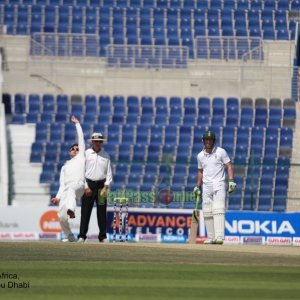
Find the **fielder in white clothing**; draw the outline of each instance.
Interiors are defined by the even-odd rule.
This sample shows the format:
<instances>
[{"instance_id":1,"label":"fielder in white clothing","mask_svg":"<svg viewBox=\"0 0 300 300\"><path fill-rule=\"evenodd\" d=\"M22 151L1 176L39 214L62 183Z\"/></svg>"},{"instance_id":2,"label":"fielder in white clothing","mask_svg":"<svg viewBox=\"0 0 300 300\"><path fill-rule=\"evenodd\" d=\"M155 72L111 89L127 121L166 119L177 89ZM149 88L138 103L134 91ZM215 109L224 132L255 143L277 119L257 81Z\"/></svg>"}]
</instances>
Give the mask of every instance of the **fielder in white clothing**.
<instances>
[{"instance_id":1,"label":"fielder in white clothing","mask_svg":"<svg viewBox=\"0 0 300 300\"><path fill-rule=\"evenodd\" d=\"M60 220L60 224L64 233L67 238L65 241L74 242L75 238L70 228L69 219L75 218L76 201L80 199L84 193L85 175L85 146L83 132L80 124L78 120L75 116L71 116L71 121L76 127L78 142L72 145L69 150L70 160L66 161L64 165L62 166L60 174L60 185L56 197L51 200L53 204L59 203L59 208L58 215Z\"/></svg>"},{"instance_id":2,"label":"fielder in white clothing","mask_svg":"<svg viewBox=\"0 0 300 300\"><path fill-rule=\"evenodd\" d=\"M204 219L208 237L208 239L204 244L223 244L225 227L225 210L226 188L229 193L236 191L237 187L234 181L234 169L226 151L220 147L215 147L215 133L211 131L206 131L203 135L202 140L205 148L197 155L198 169L197 185L194 189L195 195L199 197L202 195L203 204L202 204ZM228 176L228 190L225 176L225 168L227 168Z\"/></svg>"}]
</instances>

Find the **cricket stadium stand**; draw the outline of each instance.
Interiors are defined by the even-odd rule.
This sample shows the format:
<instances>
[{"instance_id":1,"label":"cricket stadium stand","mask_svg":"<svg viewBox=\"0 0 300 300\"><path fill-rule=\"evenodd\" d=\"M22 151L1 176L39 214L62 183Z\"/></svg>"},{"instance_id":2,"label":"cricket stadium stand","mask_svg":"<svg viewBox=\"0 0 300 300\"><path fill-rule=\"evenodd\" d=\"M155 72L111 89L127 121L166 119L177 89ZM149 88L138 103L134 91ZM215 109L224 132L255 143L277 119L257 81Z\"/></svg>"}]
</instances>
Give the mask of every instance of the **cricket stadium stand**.
<instances>
[{"instance_id":1,"label":"cricket stadium stand","mask_svg":"<svg viewBox=\"0 0 300 300\"><path fill-rule=\"evenodd\" d=\"M67 158L66 151L75 138L74 128L69 123L69 118L73 114L80 118L87 143L92 131L102 131L107 139L105 149L110 153L113 164L114 182L111 189L128 189L136 191L149 191L158 184L160 178L167 178L172 190L179 193L191 192L195 184L197 171L196 155L201 149L201 135L204 130L209 129L216 131L218 144L227 150L235 165L238 192L228 198L228 208L232 210L283 211L288 209L289 198L293 199L293 184L297 181L292 162L298 160L294 150L297 133L298 97L298 74L296 45L298 41L298 26L290 14L300 10L300 1L228 0L187 1L171 0L1 0L0 5L0 23L6 31L4 49L8 60L19 55L12 43L22 41L28 57L27 67L32 68L27 80L17 86L13 84L18 59L10 66L15 72L7 81L3 98L11 119L11 128L30 125L32 142L30 152L30 164L40 166L39 181L49 199L57 190L60 167ZM81 77L77 88L78 81L66 83L62 78L74 73L85 73L84 68L89 68L85 78ZM179 202L171 203L170 207L189 207L189 203L183 199ZM107 76L99 85L95 77ZM166 74L170 79L170 83L163 80ZM187 73L190 77L186 86L185 79ZM63 62L63 67L58 71L59 62ZM154 81L157 74L161 84ZM88 84L89 76L93 82ZM180 83L174 88L174 82Z\"/></svg>"}]
</instances>

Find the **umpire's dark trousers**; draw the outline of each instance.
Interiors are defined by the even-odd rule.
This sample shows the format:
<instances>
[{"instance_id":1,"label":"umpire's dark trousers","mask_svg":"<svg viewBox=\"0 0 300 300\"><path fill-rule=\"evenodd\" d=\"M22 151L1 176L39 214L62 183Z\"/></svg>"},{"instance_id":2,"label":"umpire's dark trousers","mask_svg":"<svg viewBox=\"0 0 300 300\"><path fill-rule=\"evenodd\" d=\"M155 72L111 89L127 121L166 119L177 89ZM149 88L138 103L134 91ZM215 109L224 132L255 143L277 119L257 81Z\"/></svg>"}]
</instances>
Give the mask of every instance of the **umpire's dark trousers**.
<instances>
[{"instance_id":1,"label":"umpire's dark trousers","mask_svg":"<svg viewBox=\"0 0 300 300\"><path fill-rule=\"evenodd\" d=\"M81 214L80 231L78 238L86 239L92 210L95 202L96 202L97 212L97 218L99 230L98 240L101 241L106 238L106 221L107 203L107 199L102 203L100 203L99 195L102 188L104 187L105 179L100 181L93 181L86 179L88 186L92 191L92 196L88 197L84 194L82 198L81 210Z\"/></svg>"}]
</instances>

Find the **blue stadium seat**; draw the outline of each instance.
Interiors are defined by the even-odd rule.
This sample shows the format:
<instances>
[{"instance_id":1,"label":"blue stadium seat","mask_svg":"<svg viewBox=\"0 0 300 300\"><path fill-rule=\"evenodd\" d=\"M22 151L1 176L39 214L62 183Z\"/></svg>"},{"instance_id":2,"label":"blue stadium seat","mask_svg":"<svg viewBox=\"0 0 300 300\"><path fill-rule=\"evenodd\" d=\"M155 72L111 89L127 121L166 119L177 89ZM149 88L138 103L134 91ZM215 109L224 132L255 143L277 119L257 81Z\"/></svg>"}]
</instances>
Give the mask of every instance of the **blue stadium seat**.
<instances>
[{"instance_id":1,"label":"blue stadium seat","mask_svg":"<svg viewBox=\"0 0 300 300\"><path fill-rule=\"evenodd\" d=\"M28 100L28 107L29 105L28 112L30 113L34 113L36 114L41 112L41 103L40 96L37 94L30 94Z\"/></svg>"},{"instance_id":2,"label":"blue stadium seat","mask_svg":"<svg viewBox=\"0 0 300 300\"><path fill-rule=\"evenodd\" d=\"M178 134L178 130L177 125L170 124L165 127L165 144L174 145L178 144L177 143Z\"/></svg>"},{"instance_id":3,"label":"blue stadium seat","mask_svg":"<svg viewBox=\"0 0 300 300\"><path fill-rule=\"evenodd\" d=\"M276 38L276 33L274 29L272 28L268 29L263 29L263 39L266 40L275 40Z\"/></svg>"},{"instance_id":4,"label":"blue stadium seat","mask_svg":"<svg viewBox=\"0 0 300 300\"><path fill-rule=\"evenodd\" d=\"M248 127L252 127L253 125L253 109L249 107L242 107L241 110L240 126Z\"/></svg>"},{"instance_id":5,"label":"blue stadium seat","mask_svg":"<svg viewBox=\"0 0 300 300\"><path fill-rule=\"evenodd\" d=\"M293 127L295 126L296 114L296 110L293 108L289 108L287 107L283 109L283 123L282 123L284 127Z\"/></svg>"},{"instance_id":6,"label":"blue stadium seat","mask_svg":"<svg viewBox=\"0 0 300 300\"><path fill-rule=\"evenodd\" d=\"M277 39L280 40L288 40L290 39L290 35L288 30L284 28L279 28L277 31Z\"/></svg>"},{"instance_id":7,"label":"blue stadium seat","mask_svg":"<svg viewBox=\"0 0 300 300\"><path fill-rule=\"evenodd\" d=\"M170 108L177 106L175 107L181 107L182 105L181 98L179 97L172 97L174 96L170 97L170 102L169 104Z\"/></svg>"},{"instance_id":8,"label":"blue stadium seat","mask_svg":"<svg viewBox=\"0 0 300 300\"><path fill-rule=\"evenodd\" d=\"M148 127L149 129L149 125L147 124L139 124L136 130L136 143L139 144L148 144L149 132Z\"/></svg>"},{"instance_id":9,"label":"blue stadium seat","mask_svg":"<svg viewBox=\"0 0 300 300\"><path fill-rule=\"evenodd\" d=\"M276 8L276 2L275 2L271 0L265 0L264 3L264 10L271 11L276 10L277 6Z\"/></svg>"},{"instance_id":10,"label":"blue stadium seat","mask_svg":"<svg viewBox=\"0 0 300 300\"><path fill-rule=\"evenodd\" d=\"M268 112L267 108L257 107L255 110L255 115L254 126L265 127L267 127L268 113Z\"/></svg>"},{"instance_id":11,"label":"blue stadium seat","mask_svg":"<svg viewBox=\"0 0 300 300\"><path fill-rule=\"evenodd\" d=\"M131 144L127 143L129 144L120 144L118 147L118 154L117 159L120 163L127 164L131 161L132 150L131 149Z\"/></svg>"},{"instance_id":12,"label":"blue stadium seat","mask_svg":"<svg viewBox=\"0 0 300 300\"><path fill-rule=\"evenodd\" d=\"M286 197L287 198L285 193L278 192L275 190L274 194L273 211L276 212L284 212L286 209L287 201Z\"/></svg>"},{"instance_id":13,"label":"blue stadium seat","mask_svg":"<svg viewBox=\"0 0 300 300\"><path fill-rule=\"evenodd\" d=\"M253 0L249 2L250 6L250 10L262 10L263 8L263 0Z\"/></svg>"},{"instance_id":14,"label":"blue stadium seat","mask_svg":"<svg viewBox=\"0 0 300 300\"><path fill-rule=\"evenodd\" d=\"M123 124L125 125L121 126L121 133L122 144L130 144L128 145L134 144L134 138L135 126L130 124Z\"/></svg>"},{"instance_id":15,"label":"blue stadium seat","mask_svg":"<svg viewBox=\"0 0 300 300\"><path fill-rule=\"evenodd\" d=\"M205 97L200 97L198 100L198 115L206 115L210 116L211 112L211 103L209 98Z\"/></svg>"},{"instance_id":16,"label":"blue stadium seat","mask_svg":"<svg viewBox=\"0 0 300 300\"><path fill-rule=\"evenodd\" d=\"M224 98L216 97L212 99L212 114L213 116L224 117L225 111L225 105Z\"/></svg>"},{"instance_id":17,"label":"blue stadium seat","mask_svg":"<svg viewBox=\"0 0 300 300\"><path fill-rule=\"evenodd\" d=\"M15 94L14 101L14 114L22 114L26 112L26 96L23 94Z\"/></svg>"},{"instance_id":18,"label":"blue stadium seat","mask_svg":"<svg viewBox=\"0 0 300 300\"><path fill-rule=\"evenodd\" d=\"M144 162L145 158L146 151L145 146L145 144L135 144L133 147L133 154L132 161L136 163L139 162Z\"/></svg>"},{"instance_id":19,"label":"blue stadium seat","mask_svg":"<svg viewBox=\"0 0 300 300\"><path fill-rule=\"evenodd\" d=\"M136 112L138 113L139 111L139 100L137 96L128 96L127 101L127 107L128 113L131 112L131 113ZM135 107L135 111L134 109Z\"/></svg>"},{"instance_id":20,"label":"blue stadium seat","mask_svg":"<svg viewBox=\"0 0 300 300\"><path fill-rule=\"evenodd\" d=\"M280 149L285 148L291 149L292 147L293 141L292 136L281 134L280 136L280 140L279 145Z\"/></svg>"},{"instance_id":21,"label":"blue stadium seat","mask_svg":"<svg viewBox=\"0 0 300 300\"><path fill-rule=\"evenodd\" d=\"M42 100L43 112L46 113L54 113L55 111L55 104L54 95L50 94L45 94L42 96Z\"/></svg>"},{"instance_id":22,"label":"blue stadium seat","mask_svg":"<svg viewBox=\"0 0 300 300\"><path fill-rule=\"evenodd\" d=\"M272 199L272 190L261 189L259 193L258 200L258 208L257 206L258 211L270 211L271 209L272 203L271 205Z\"/></svg>"},{"instance_id":23,"label":"blue stadium seat","mask_svg":"<svg viewBox=\"0 0 300 300\"><path fill-rule=\"evenodd\" d=\"M97 101L97 97L94 95L85 95L84 99L85 107L85 114L88 115L93 115L98 112Z\"/></svg>"},{"instance_id":24,"label":"blue stadium seat","mask_svg":"<svg viewBox=\"0 0 300 300\"><path fill-rule=\"evenodd\" d=\"M159 96L155 98L155 102L156 112L157 114L157 110L159 106L161 110L162 108L162 110L167 108L167 98L163 96Z\"/></svg>"},{"instance_id":25,"label":"blue stadium seat","mask_svg":"<svg viewBox=\"0 0 300 300\"><path fill-rule=\"evenodd\" d=\"M41 114L34 112L29 112L26 116L26 123L36 123L40 121L40 117L39 115Z\"/></svg>"},{"instance_id":26,"label":"blue stadium seat","mask_svg":"<svg viewBox=\"0 0 300 300\"><path fill-rule=\"evenodd\" d=\"M147 158L146 158L148 163L158 163L160 161L161 149L160 144L156 143L157 144L149 144L148 149Z\"/></svg>"},{"instance_id":27,"label":"blue stadium seat","mask_svg":"<svg viewBox=\"0 0 300 300\"><path fill-rule=\"evenodd\" d=\"M261 179L267 180L267 179L269 180L274 178L275 166L275 164L270 163L266 164L266 163L264 160L262 167Z\"/></svg>"},{"instance_id":28,"label":"blue stadium seat","mask_svg":"<svg viewBox=\"0 0 300 300\"><path fill-rule=\"evenodd\" d=\"M298 0L294 0L290 3L291 5L291 10L300 10L300 1Z\"/></svg>"},{"instance_id":29,"label":"blue stadium seat","mask_svg":"<svg viewBox=\"0 0 300 300\"><path fill-rule=\"evenodd\" d=\"M229 195L228 200L228 210L240 210L241 208L242 191L239 190L233 194Z\"/></svg>"},{"instance_id":30,"label":"blue stadium seat","mask_svg":"<svg viewBox=\"0 0 300 300\"><path fill-rule=\"evenodd\" d=\"M269 118L268 127L279 128L281 127L282 115L282 109L278 108L274 108L270 107L269 112Z\"/></svg>"}]
</instances>

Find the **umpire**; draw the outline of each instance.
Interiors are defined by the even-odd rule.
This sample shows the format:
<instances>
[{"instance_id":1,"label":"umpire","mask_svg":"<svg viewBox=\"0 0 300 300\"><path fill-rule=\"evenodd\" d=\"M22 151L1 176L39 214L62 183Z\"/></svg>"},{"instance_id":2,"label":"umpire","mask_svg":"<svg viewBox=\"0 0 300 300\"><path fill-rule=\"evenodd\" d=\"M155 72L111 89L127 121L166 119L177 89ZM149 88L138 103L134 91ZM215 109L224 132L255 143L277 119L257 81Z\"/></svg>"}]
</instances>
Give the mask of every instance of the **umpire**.
<instances>
[{"instance_id":1,"label":"umpire","mask_svg":"<svg viewBox=\"0 0 300 300\"><path fill-rule=\"evenodd\" d=\"M101 133L93 133L91 138L92 148L86 150L85 178L86 180L84 194L82 198L81 213L80 232L78 238L78 243L84 243L86 239L91 214L95 201L97 206L97 218L99 230L99 234L98 236L99 242L103 242L107 238L106 233L106 223L107 201L107 194L109 186L112 181L112 175L111 164L109 156L102 148L102 145L104 140Z\"/></svg>"}]
</instances>

